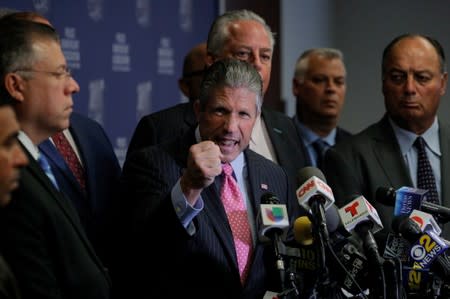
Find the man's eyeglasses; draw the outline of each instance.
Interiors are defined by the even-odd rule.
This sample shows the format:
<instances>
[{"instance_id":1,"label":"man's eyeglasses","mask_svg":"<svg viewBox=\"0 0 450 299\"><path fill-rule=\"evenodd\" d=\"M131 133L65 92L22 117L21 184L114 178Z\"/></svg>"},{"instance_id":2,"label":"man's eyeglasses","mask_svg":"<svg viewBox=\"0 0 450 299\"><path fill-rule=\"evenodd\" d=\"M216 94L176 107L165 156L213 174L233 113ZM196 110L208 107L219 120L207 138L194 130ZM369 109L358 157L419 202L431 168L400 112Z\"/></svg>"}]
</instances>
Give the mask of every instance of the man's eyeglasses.
<instances>
[{"instance_id":1,"label":"man's eyeglasses","mask_svg":"<svg viewBox=\"0 0 450 299\"><path fill-rule=\"evenodd\" d=\"M14 72L23 72L40 73L47 74L51 76L53 76L58 79L61 79L66 78L64 79L71 78L72 76L71 71L69 68L65 68L65 69L58 71L46 71L42 70L24 69L19 69Z\"/></svg>"}]
</instances>

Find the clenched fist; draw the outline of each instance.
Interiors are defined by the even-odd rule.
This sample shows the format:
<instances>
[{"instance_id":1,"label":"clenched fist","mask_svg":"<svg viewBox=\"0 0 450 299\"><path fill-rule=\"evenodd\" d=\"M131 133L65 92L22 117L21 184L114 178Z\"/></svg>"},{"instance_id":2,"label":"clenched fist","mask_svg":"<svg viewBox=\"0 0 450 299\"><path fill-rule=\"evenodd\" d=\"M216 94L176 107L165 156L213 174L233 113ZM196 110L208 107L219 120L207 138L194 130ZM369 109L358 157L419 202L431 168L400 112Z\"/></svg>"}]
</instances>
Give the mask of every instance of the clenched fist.
<instances>
[{"instance_id":1,"label":"clenched fist","mask_svg":"<svg viewBox=\"0 0 450 299\"><path fill-rule=\"evenodd\" d=\"M193 204L195 199L198 198L202 190L207 187L212 183L213 183L216 176L221 174L222 170L221 163L222 155L219 146L211 141L202 141L202 142L195 144L190 147L187 163L187 167L180 181L182 190L184 194L190 203Z\"/></svg>"}]
</instances>

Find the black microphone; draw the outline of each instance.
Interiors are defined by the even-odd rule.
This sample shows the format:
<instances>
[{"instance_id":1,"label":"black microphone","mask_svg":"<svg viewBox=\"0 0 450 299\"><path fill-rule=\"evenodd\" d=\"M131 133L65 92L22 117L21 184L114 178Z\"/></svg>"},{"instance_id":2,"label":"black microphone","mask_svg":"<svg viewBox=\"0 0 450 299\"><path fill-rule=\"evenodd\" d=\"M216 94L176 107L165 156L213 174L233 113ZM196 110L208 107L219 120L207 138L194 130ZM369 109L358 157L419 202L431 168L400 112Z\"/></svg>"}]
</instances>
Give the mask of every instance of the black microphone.
<instances>
[{"instance_id":1,"label":"black microphone","mask_svg":"<svg viewBox=\"0 0 450 299\"><path fill-rule=\"evenodd\" d=\"M282 235L284 237L289 226L289 223L286 205L280 204L279 200L274 193L267 192L261 196L261 204L259 216L260 232L259 237L262 242L269 240L272 242L274 248L276 261L276 267L280 275L280 281L283 291L285 287L285 269L283 257L280 252L283 252L284 245L282 243Z\"/></svg>"},{"instance_id":2,"label":"black microphone","mask_svg":"<svg viewBox=\"0 0 450 299\"><path fill-rule=\"evenodd\" d=\"M438 218L440 222L446 223L450 221L450 208L443 206L431 203L423 200L423 196L426 190L417 189L408 187L403 187L396 190L391 187L379 187L376 191L376 200L379 202L389 206L395 206L406 201L408 201L407 205L412 207L411 208L418 205L418 209L431 214ZM402 208L400 205L398 209ZM403 203L403 208L405 205Z\"/></svg>"},{"instance_id":3,"label":"black microphone","mask_svg":"<svg viewBox=\"0 0 450 299\"><path fill-rule=\"evenodd\" d=\"M305 210L310 212L313 216L313 221L315 228L319 229L320 235L324 238L324 242L328 242L329 238L328 229L326 221L325 211L334 205L334 197L331 188L326 184L326 180L321 170L317 168L308 166L299 170L297 179L300 186L296 192L297 198L299 203Z\"/></svg>"},{"instance_id":4,"label":"black microphone","mask_svg":"<svg viewBox=\"0 0 450 299\"><path fill-rule=\"evenodd\" d=\"M440 238L432 231L422 232L419 225L413 220L406 216L396 216L392 222L392 229L397 233L401 234L401 236L411 243L410 254L414 268L425 269L429 268L433 271L440 277L445 280L450 279L450 260L446 255L446 251L448 247L448 241Z\"/></svg>"},{"instance_id":5,"label":"black microphone","mask_svg":"<svg viewBox=\"0 0 450 299\"><path fill-rule=\"evenodd\" d=\"M363 242L366 253L369 257L371 262L374 262L377 266L381 267L384 261L380 256L378 252L378 247L373 234L377 232L383 228L381 220L375 208L362 196L358 196L349 203L342 207L339 211L343 223L347 230L356 234Z\"/></svg>"},{"instance_id":6,"label":"black microphone","mask_svg":"<svg viewBox=\"0 0 450 299\"><path fill-rule=\"evenodd\" d=\"M368 260L362 249L359 241L354 238L354 236L350 236L342 246L338 250L337 256L339 260L346 269L347 270L343 273L339 271L336 275L338 283L342 289L349 293L353 296L355 296L362 293L369 288L369 281L368 277L369 273L368 268Z\"/></svg>"}]
</instances>

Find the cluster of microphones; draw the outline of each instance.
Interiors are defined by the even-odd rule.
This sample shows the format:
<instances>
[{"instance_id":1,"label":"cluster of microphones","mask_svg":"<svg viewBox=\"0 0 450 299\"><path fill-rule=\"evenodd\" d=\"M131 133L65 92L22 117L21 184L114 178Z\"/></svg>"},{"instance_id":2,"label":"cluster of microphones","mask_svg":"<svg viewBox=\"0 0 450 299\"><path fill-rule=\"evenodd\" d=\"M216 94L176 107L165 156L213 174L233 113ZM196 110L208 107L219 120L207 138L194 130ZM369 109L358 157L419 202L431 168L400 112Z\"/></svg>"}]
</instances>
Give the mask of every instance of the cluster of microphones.
<instances>
[{"instance_id":1,"label":"cluster of microphones","mask_svg":"<svg viewBox=\"0 0 450 299\"><path fill-rule=\"evenodd\" d=\"M316 167L305 167L300 170L297 178L299 186L296 192L299 205L308 211L308 215L297 218L293 225L293 242L284 242L290 237L286 235L290 226L286 206L281 204L274 194L268 193L262 196L259 216L260 232L260 241L273 243L276 260L276 267L279 272L281 291L271 298L281 299L308 298L434 298L439 299L450 298L450 258L446 255L450 242L440 237L442 231L440 225L450 221L450 209L426 201L427 190L404 187L397 190L383 186L377 190L376 199L379 203L394 207L394 213L390 231L382 255L374 235L384 227L374 206L361 195L354 196L353 200L339 209L334 204L333 192L327 184L323 173Z\"/></svg>"}]
</instances>

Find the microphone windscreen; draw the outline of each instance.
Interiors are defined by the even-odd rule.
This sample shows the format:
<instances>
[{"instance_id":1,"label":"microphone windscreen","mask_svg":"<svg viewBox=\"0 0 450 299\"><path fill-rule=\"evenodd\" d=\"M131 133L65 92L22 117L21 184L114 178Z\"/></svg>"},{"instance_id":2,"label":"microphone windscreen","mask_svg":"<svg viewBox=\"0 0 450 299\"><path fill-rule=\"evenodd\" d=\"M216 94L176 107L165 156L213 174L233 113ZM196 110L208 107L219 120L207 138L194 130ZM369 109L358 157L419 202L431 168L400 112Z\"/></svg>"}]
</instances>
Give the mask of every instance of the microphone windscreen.
<instances>
[{"instance_id":1,"label":"microphone windscreen","mask_svg":"<svg viewBox=\"0 0 450 299\"><path fill-rule=\"evenodd\" d=\"M377 202L384 204L388 206L393 206L395 205L396 197L396 192L394 188L390 187L389 188L385 187L379 187L376 191L375 198Z\"/></svg>"},{"instance_id":2,"label":"microphone windscreen","mask_svg":"<svg viewBox=\"0 0 450 299\"><path fill-rule=\"evenodd\" d=\"M320 179L324 182L326 183L326 180L324 175L321 170L315 167L310 166L306 166L308 167L301 168L298 172L297 178L298 186L300 186L313 176L315 176Z\"/></svg>"},{"instance_id":3,"label":"microphone windscreen","mask_svg":"<svg viewBox=\"0 0 450 299\"><path fill-rule=\"evenodd\" d=\"M333 204L325 211L326 223L328 232L333 232L337 230L340 225L342 225L342 223L339 215L338 208Z\"/></svg>"},{"instance_id":4,"label":"microphone windscreen","mask_svg":"<svg viewBox=\"0 0 450 299\"><path fill-rule=\"evenodd\" d=\"M261 204L278 204L280 203L278 199L275 194L271 193L272 192L266 192L268 193L264 193L261 197Z\"/></svg>"},{"instance_id":5,"label":"microphone windscreen","mask_svg":"<svg viewBox=\"0 0 450 299\"><path fill-rule=\"evenodd\" d=\"M310 245L313 243L312 229L312 224L310 220L307 216L302 216L298 218L297 218L294 223L294 237L297 243L298 243L305 246Z\"/></svg>"}]
</instances>

